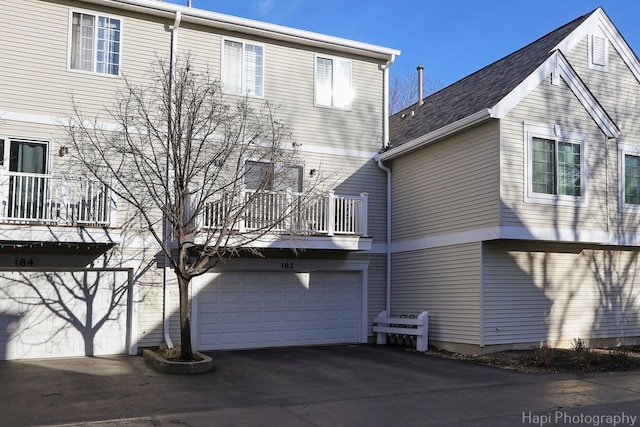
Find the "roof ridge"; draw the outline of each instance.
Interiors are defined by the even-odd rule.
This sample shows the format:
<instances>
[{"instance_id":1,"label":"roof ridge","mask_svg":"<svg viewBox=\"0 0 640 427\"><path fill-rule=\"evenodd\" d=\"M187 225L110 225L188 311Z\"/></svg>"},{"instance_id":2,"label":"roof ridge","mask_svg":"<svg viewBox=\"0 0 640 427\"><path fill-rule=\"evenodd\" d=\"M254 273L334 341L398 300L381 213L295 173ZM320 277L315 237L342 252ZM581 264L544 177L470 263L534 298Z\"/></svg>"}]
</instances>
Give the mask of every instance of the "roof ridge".
<instances>
[{"instance_id":1,"label":"roof ridge","mask_svg":"<svg viewBox=\"0 0 640 427\"><path fill-rule=\"evenodd\" d=\"M538 43L543 39L563 29L568 26L572 25L579 21L583 22L585 20L599 9L602 7L598 7L590 12L586 13L538 38L534 41L514 51L475 71L439 90L422 99L426 99L443 91L465 80L470 78L479 73L509 58ZM418 101L410 106L394 114L394 115L399 113L408 111L415 108ZM552 54L550 50L548 54Z\"/></svg>"}]
</instances>

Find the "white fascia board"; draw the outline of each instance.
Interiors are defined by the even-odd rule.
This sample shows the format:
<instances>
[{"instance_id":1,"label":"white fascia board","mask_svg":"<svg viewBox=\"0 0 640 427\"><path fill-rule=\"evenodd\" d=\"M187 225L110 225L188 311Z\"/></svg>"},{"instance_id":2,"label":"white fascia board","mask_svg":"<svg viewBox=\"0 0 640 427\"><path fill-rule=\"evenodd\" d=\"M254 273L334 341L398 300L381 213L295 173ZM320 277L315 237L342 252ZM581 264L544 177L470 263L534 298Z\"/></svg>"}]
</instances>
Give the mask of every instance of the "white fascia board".
<instances>
[{"instance_id":1,"label":"white fascia board","mask_svg":"<svg viewBox=\"0 0 640 427\"><path fill-rule=\"evenodd\" d=\"M603 230L579 230L572 228L555 228L516 226L498 226L433 236L428 236L394 241L390 250L394 253L398 253L431 249L435 248L468 243L498 240L512 240L540 242L575 243L580 244L636 247L640 246L640 234L631 233L623 234L610 233Z\"/></svg>"},{"instance_id":2,"label":"white fascia board","mask_svg":"<svg viewBox=\"0 0 640 427\"><path fill-rule=\"evenodd\" d=\"M400 55L401 51L394 49L317 33L223 14L154 0L83 0L87 2L103 6L127 10L172 19L177 12L182 13L182 22L190 22L212 27L273 39L287 41L312 46L342 51L378 59L391 60L396 56Z\"/></svg>"},{"instance_id":3,"label":"white fascia board","mask_svg":"<svg viewBox=\"0 0 640 427\"><path fill-rule=\"evenodd\" d=\"M640 82L640 63L637 57L602 8L598 8L591 16L556 46L552 50L559 50L566 53L572 49L587 36L599 30L606 36L639 82Z\"/></svg>"},{"instance_id":4,"label":"white fascia board","mask_svg":"<svg viewBox=\"0 0 640 427\"><path fill-rule=\"evenodd\" d=\"M0 241L5 241L16 242L19 244L30 242L43 242L67 244L79 243L86 244L119 244L121 241L121 230L97 227L37 225L0 224Z\"/></svg>"},{"instance_id":5,"label":"white fascia board","mask_svg":"<svg viewBox=\"0 0 640 427\"><path fill-rule=\"evenodd\" d=\"M618 128L601 105L588 89L584 83L575 72L563 55L560 53L555 53L558 57L557 65L560 71L559 73L563 78L569 87L604 133L610 138L617 137L620 132Z\"/></svg>"},{"instance_id":6,"label":"white fascia board","mask_svg":"<svg viewBox=\"0 0 640 427\"><path fill-rule=\"evenodd\" d=\"M243 247L250 248L275 249L327 250L362 251L371 251L373 238L368 238L356 236L294 236L283 234L273 233L269 233L260 236L256 235L247 234L230 237L228 247L234 247L239 248ZM205 235L195 237L195 244L205 244Z\"/></svg>"},{"instance_id":7,"label":"white fascia board","mask_svg":"<svg viewBox=\"0 0 640 427\"><path fill-rule=\"evenodd\" d=\"M617 137L619 134L619 129L572 68L561 52L556 51L532 73L497 104L491 110L491 117L499 119L504 117L552 73L557 73L558 76L563 78L567 85L601 129L608 137Z\"/></svg>"},{"instance_id":8,"label":"white fascia board","mask_svg":"<svg viewBox=\"0 0 640 427\"><path fill-rule=\"evenodd\" d=\"M376 156L374 159L376 161L380 160L385 161L398 157L425 146L431 143L461 131L467 128L480 123L491 117L491 110L484 109L466 117L408 142L402 144Z\"/></svg>"}]
</instances>

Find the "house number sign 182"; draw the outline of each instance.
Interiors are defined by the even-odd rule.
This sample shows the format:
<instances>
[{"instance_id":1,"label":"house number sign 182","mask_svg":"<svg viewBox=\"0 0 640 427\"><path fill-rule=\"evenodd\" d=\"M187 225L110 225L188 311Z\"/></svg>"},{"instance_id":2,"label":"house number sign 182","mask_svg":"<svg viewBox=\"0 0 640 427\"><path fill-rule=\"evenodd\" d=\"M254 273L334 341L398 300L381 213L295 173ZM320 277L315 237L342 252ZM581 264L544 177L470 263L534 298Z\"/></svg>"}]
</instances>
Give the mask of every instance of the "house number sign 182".
<instances>
[{"instance_id":1,"label":"house number sign 182","mask_svg":"<svg viewBox=\"0 0 640 427\"><path fill-rule=\"evenodd\" d=\"M281 269L284 270L290 270L294 269L294 263L292 262L283 262L285 263L281 263Z\"/></svg>"}]
</instances>

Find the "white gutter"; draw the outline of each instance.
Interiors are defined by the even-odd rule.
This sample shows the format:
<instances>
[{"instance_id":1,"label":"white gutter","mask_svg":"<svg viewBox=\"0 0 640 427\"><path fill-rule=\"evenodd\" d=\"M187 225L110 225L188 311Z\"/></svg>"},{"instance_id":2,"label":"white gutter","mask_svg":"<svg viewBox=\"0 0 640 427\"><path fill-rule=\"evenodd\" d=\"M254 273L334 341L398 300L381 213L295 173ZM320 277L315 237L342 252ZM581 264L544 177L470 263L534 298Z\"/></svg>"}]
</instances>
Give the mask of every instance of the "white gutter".
<instances>
[{"instance_id":1,"label":"white gutter","mask_svg":"<svg viewBox=\"0 0 640 427\"><path fill-rule=\"evenodd\" d=\"M492 109L485 109L478 112L422 136L393 148L386 152L382 153L375 157L375 160L379 160L386 161L398 157L411 151L415 150L435 141L451 135L471 126L478 124L492 117Z\"/></svg>"},{"instance_id":2,"label":"white gutter","mask_svg":"<svg viewBox=\"0 0 640 427\"><path fill-rule=\"evenodd\" d=\"M386 172L387 177L386 190L387 195L386 226L386 309L390 316L391 310L391 246L392 242L391 217L391 200L392 202L391 191L392 177L391 170L383 164L380 159L377 162L379 168ZM383 72L383 144L382 148L383 150L389 145L389 69L395 59L395 55L392 55L390 59L386 64L379 67Z\"/></svg>"},{"instance_id":3,"label":"white gutter","mask_svg":"<svg viewBox=\"0 0 640 427\"><path fill-rule=\"evenodd\" d=\"M174 346L170 336L170 314L169 310L170 304L170 291L168 287L169 282L168 277L170 273L169 258L165 255L163 274L163 291L164 295L163 320L164 339L167 347L171 348ZM171 30L171 69L170 81L175 82L175 68L177 57L178 35L178 31L181 21L182 16L180 11L176 11L175 16L174 24ZM169 245L170 235L168 225L165 218L164 231L164 243L166 249ZM169 169L167 166L166 178L167 186L170 178ZM169 106L172 102L171 98L172 94L170 91L169 96ZM173 84L170 89L173 90ZM168 155L171 150L168 150Z\"/></svg>"},{"instance_id":4,"label":"white gutter","mask_svg":"<svg viewBox=\"0 0 640 427\"><path fill-rule=\"evenodd\" d=\"M171 18L179 11L183 16L181 21L222 29L244 33L266 38L280 40L316 47L332 49L379 59L387 59L392 56L401 54L398 50L350 40L258 21L218 13L154 0L82 0L89 3L167 18Z\"/></svg>"}]
</instances>

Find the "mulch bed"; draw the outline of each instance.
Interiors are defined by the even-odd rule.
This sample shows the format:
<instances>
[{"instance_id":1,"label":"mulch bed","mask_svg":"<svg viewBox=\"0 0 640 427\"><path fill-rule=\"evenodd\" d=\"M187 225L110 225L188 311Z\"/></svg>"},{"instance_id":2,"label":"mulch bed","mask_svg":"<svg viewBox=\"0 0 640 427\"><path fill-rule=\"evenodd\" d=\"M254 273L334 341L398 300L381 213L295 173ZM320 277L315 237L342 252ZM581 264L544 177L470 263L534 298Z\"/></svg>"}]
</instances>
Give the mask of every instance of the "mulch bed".
<instances>
[{"instance_id":1,"label":"mulch bed","mask_svg":"<svg viewBox=\"0 0 640 427\"><path fill-rule=\"evenodd\" d=\"M640 370L640 346L630 346L611 349L583 348L578 349L540 348L534 348L527 350L515 350L505 351L484 355L467 355L431 348L427 354L438 357L466 361L511 370L533 373L580 373L630 371Z\"/></svg>"}]
</instances>

